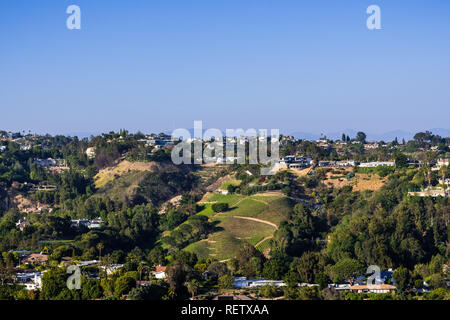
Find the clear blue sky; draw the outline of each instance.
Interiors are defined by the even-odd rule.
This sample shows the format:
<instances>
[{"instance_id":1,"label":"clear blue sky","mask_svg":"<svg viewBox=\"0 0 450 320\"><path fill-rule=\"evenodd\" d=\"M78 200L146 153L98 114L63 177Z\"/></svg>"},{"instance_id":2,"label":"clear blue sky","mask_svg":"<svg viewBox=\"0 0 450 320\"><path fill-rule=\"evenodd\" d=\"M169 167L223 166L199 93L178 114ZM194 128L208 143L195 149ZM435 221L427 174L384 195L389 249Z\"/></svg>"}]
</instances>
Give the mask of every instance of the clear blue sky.
<instances>
[{"instance_id":1,"label":"clear blue sky","mask_svg":"<svg viewBox=\"0 0 450 320\"><path fill-rule=\"evenodd\" d=\"M0 129L16 131L23 129L41 133L101 132L126 128L132 131L153 132L181 127L192 128L194 120L202 120L206 128L279 128L283 131L330 132L348 128L376 133L399 129L413 131L437 127L450 128L450 1L436 0L347 0L275 0L162 0L158 1L48 0L1 0L0 5ZM366 27L366 8L373 3L381 6L382 30L369 31ZM82 13L82 30L66 29L66 7L72 4L80 5Z\"/></svg>"}]
</instances>

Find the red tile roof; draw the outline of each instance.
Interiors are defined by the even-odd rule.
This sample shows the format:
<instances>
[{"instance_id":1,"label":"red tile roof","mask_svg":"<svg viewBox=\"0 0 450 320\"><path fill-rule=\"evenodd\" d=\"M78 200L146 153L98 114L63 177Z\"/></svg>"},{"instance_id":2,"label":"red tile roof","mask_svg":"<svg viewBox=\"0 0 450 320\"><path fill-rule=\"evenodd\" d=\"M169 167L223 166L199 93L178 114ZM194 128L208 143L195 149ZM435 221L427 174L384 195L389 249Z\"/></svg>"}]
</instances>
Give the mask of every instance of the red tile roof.
<instances>
[{"instance_id":1,"label":"red tile roof","mask_svg":"<svg viewBox=\"0 0 450 320\"><path fill-rule=\"evenodd\" d=\"M155 272L165 272L166 270L166 266L157 266Z\"/></svg>"}]
</instances>

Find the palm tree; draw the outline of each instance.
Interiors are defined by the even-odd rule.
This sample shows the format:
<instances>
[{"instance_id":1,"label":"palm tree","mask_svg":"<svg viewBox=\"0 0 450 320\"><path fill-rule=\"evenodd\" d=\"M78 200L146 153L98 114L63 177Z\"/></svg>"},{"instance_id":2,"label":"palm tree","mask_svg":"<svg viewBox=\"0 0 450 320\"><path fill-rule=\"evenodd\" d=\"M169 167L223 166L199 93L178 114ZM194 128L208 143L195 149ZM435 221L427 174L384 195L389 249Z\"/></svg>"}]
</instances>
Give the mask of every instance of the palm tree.
<instances>
[{"instance_id":1,"label":"palm tree","mask_svg":"<svg viewBox=\"0 0 450 320\"><path fill-rule=\"evenodd\" d=\"M194 299L194 297L200 287L200 284L198 280L194 279L186 283L185 284L187 288L189 293L192 295L192 299Z\"/></svg>"},{"instance_id":2,"label":"palm tree","mask_svg":"<svg viewBox=\"0 0 450 320\"><path fill-rule=\"evenodd\" d=\"M97 245L97 249L99 250L99 262L101 259L101 252L103 248L104 250L104 246L100 241Z\"/></svg>"},{"instance_id":3,"label":"palm tree","mask_svg":"<svg viewBox=\"0 0 450 320\"><path fill-rule=\"evenodd\" d=\"M150 267L144 262L140 263L137 269L140 275L139 281L140 280L141 282L142 278L142 272L146 269L148 269L149 271Z\"/></svg>"},{"instance_id":4,"label":"palm tree","mask_svg":"<svg viewBox=\"0 0 450 320\"><path fill-rule=\"evenodd\" d=\"M101 262L101 266L103 266L102 270L104 270L104 274L106 279L108 279L108 269L111 265L113 262L113 260L110 254L106 254L103 258Z\"/></svg>"}]
</instances>

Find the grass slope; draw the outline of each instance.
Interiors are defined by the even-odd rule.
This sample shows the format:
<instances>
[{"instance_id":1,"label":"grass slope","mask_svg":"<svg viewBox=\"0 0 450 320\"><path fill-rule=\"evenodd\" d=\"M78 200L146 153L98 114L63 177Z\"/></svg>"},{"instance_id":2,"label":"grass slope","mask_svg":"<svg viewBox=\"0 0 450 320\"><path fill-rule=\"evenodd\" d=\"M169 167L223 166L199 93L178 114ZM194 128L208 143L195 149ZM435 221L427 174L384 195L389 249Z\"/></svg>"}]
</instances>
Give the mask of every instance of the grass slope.
<instances>
[{"instance_id":1,"label":"grass slope","mask_svg":"<svg viewBox=\"0 0 450 320\"><path fill-rule=\"evenodd\" d=\"M216 225L216 231L209 235L207 239L191 244L183 249L191 252L195 252L199 258L213 257L221 260L225 260L234 257L238 248L242 245L243 241L247 241L254 245L258 244L258 248L263 250L268 248L270 237L276 229L272 224L279 225L285 218L285 214L291 207L290 200L283 196L252 196L228 195L214 194L203 204L205 208L197 214L207 215ZM211 208L211 204L216 202L227 202L230 206L230 210L226 212L214 213ZM261 222L245 219L250 218L263 220Z\"/></svg>"}]
</instances>

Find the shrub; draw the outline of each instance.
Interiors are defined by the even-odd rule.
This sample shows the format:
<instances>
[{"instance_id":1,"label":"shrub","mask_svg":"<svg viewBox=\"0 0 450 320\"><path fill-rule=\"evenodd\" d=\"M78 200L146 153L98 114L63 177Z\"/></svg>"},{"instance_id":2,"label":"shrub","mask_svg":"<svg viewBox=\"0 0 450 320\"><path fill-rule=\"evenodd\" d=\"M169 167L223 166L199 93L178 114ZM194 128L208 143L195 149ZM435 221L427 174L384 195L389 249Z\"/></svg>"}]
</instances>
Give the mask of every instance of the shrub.
<instances>
[{"instance_id":1,"label":"shrub","mask_svg":"<svg viewBox=\"0 0 450 320\"><path fill-rule=\"evenodd\" d=\"M229 205L226 203L214 203L212 206L212 210L215 212L223 212L228 210L229 209Z\"/></svg>"}]
</instances>

